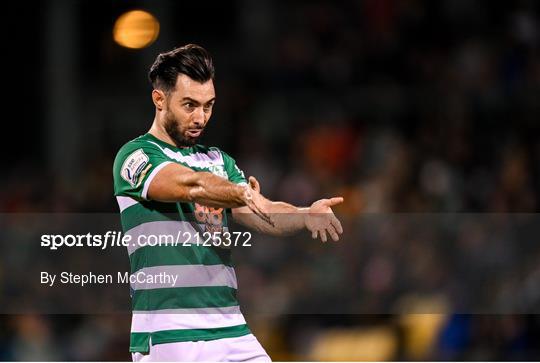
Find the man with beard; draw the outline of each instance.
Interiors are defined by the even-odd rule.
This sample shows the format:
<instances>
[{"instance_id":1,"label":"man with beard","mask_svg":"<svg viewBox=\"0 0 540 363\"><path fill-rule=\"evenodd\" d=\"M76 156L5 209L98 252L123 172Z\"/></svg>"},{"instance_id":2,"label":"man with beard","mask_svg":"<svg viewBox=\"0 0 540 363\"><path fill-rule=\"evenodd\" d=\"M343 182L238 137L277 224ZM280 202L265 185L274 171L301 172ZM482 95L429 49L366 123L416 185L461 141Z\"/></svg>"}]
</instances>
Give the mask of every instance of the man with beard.
<instances>
[{"instance_id":1,"label":"man with beard","mask_svg":"<svg viewBox=\"0 0 540 363\"><path fill-rule=\"evenodd\" d=\"M148 240L151 235L177 235L176 244L131 244L128 250L132 274L166 274L178 276L174 284L136 283L131 285L133 312L130 349L134 361L222 361L271 360L247 326L236 298L237 283L230 255L231 234L228 230L225 210L232 209L232 216L241 223L260 232L275 235L286 235L305 228L325 243L328 234L336 242L342 232L341 224L333 214L331 207L342 202L342 198L321 199L307 208L299 208L283 202L273 202L261 196L258 181L252 177L247 180L232 158L220 149L196 144L210 118L215 100L213 61L207 51L199 46L191 44L158 55L149 72L149 78L153 86L152 99L155 106L155 117L149 132L125 144L117 154L113 169L115 195L119 205L124 232L132 236L132 241Z\"/></svg>"}]
</instances>

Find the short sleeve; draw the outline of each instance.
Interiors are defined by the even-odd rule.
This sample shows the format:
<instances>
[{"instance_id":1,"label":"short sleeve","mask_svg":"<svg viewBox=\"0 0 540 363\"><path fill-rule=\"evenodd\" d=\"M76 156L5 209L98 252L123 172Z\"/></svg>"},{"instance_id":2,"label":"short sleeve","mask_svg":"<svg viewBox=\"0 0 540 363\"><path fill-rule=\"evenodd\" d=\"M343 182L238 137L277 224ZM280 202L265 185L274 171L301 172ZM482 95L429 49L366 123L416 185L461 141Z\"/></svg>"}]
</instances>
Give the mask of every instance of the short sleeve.
<instances>
[{"instance_id":1,"label":"short sleeve","mask_svg":"<svg viewBox=\"0 0 540 363\"><path fill-rule=\"evenodd\" d=\"M123 146L119 151L115 159L113 167L114 191L115 196L128 196L140 200L147 200L147 194L150 183L157 173L164 167L171 162L163 153L159 148L147 142L140 142L134 141Z\"/></svg>"},{"instance_id":2,"label":"short sleeve","mask_svg":"<svg viewBox=\"0 0 540 363\"><path fill-rule=\"evenodd\" d=\"M222 154L224 162L224 167L226 172L228 176L228 180L233 183L238 184L247 184L247 181L245 177L244 173L237 165L235 160L230 156L226 153L222 151Z\"/></svg>"}]
</instances>

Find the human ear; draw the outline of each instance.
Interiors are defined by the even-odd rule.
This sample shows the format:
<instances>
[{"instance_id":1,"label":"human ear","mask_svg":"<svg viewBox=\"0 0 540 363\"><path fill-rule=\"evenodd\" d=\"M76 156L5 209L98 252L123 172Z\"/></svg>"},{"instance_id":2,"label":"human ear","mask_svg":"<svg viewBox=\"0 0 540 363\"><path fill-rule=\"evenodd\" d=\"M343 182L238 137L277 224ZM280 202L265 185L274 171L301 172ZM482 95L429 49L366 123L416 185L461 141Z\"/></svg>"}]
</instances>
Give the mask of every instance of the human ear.
<instances>
[{"instance_id":1,"label":"human ear","mask_svg":"<svg viewBox=\"0 0 540 363\"><path fill-rule=\"evenodd\" d=\"M162 90L154 89L152 92L152 99L155 106L157 110L162 111L166 103L166 96Z\"/></svg>"}]
</instances>

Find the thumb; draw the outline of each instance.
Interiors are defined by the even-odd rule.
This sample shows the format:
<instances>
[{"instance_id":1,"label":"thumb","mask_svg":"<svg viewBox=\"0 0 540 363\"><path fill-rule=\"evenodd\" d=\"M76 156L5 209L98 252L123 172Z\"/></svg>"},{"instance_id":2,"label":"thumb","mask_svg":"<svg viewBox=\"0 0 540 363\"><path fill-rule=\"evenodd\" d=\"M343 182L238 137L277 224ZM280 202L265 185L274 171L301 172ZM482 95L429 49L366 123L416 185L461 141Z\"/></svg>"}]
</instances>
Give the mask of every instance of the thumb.
<instances>
[{"instance_id":1,"label":"thumb","mask_svg":"<svg viewBox=\"0 0 540 363\"><path fill-rule=\"evenodd\" d=\"M250 187L254 190L258 192L260 192L260 187L259 183L255 177L251 176L248 178Z\"/></svg>"},{"instance_id":2,"label":"thumb","mask_svg":"<svg viewBox=\"0 0 540 363\"><path fill-rule=\"evenodd\" d=\"M331 207L332 206L336 206L334 205L341 204L344 200L344 198L342 197L332 197L334 198L327 199L327 205Z\"/></svg>"}]
</instances>

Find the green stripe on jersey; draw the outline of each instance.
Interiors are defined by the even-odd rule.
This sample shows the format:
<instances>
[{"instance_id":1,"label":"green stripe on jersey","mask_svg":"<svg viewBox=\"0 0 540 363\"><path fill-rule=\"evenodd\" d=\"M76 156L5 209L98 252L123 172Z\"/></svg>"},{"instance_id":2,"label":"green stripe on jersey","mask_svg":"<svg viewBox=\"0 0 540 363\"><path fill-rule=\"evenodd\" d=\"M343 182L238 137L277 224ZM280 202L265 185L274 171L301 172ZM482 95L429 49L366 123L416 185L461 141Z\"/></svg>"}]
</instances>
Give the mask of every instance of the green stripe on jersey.
<instances>
[{"instance_id":1,"label":"green stripe on jersey","mask_svg":"<svg viewBox=\"0 0 540 363\"><path fill-rule=\"evenodd\" d=\"M196 341L206 341L227 338L240 337L251 333L251 332L247 324L233 326L205 329L187 329L167 330L150 333L143 333L137 332L131 333L130 352L149 352L149 342L150 337L153 345L173 342Z\"/></svg>"},{"instance_id":2,"label":"green stripe on jersey","mask_svg":"<svg viewBox=\"0 0 540 363\"><path fill-rule=\"evenodd\" d=\"M232 268L231 250L215 247L209 247L193 245L191 246L147 246L139 248L129 256L131 269L132 274L143 268L148 267L177 265L217 265L222 264Z\"/></svg>"},{"instance_id":3,"label":"green stripe on jersey","mask_svg":"<svg viewBox=\"0 0 540 363\"><path fill-rule=\"evenodd\" d=\"M218 328L202 329L190 329L168 330L156 332L151 334L153 344L157 344L164 343L182 341L212 340L226 338L242 336L250 333L250 331L246 324L234 326Z\"/></svg>"},{"instance_id":4,"label":"green stripe on jersey","mask_svg":"<svg viewBox=\"0 0 540 363\"><path fill-rule=\"evenodd\" d=\"M233 288L225 286L206 286L202 287L189 287L163 288L140 290L133 291L133 310L140 311L149 311L167 309L190 308L226 307L239 305L236 297L237 291Z\"/></svg>"},{"instance_id":5,"label":"green stripe on jersey","mask_svg":"<svg viewBox=\"0 0 540 363\"><path fill-rule=\"evenodd\" d=\"M149 352L150 348L149 342L150 340L150 333L142 332L144 333L138 332L132 332L130 335L130 346L129 351L132 352L138 352L145 353Z\"/></svg>"}]
</instances>

